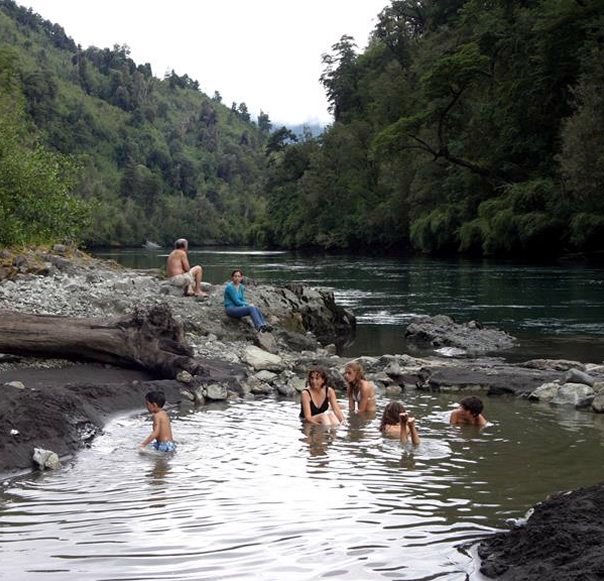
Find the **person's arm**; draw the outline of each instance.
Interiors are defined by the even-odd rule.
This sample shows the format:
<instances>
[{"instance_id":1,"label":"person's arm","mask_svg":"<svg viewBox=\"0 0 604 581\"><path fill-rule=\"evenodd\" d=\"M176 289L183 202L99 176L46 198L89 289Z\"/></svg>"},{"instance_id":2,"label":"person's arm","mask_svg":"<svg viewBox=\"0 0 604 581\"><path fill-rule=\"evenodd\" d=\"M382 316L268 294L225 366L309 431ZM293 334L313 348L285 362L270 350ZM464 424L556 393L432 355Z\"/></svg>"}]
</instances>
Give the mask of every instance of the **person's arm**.
<instances>
[{"instance_id":1,"label":"person's arm","mask_svg":"<svg viewBox=\"0 0 604 581\"><path fill-rule=\"evenodd\" d=\"M408 440L408 433L407 429L408 413L399 413L400 431L400 444L406 444Z\"/></svg>"},{"instance_id":2,"label":"person's arm","mask_svg":"<svg viewBox=\"0 0 604 581\"><path fill-rule=\"evenodd\" d=\"M248 306L244 299L242 301L242 297L240 297L235 288L234 285L228 284L225 290L225 293L228 297L232 304L236 306Z\"/></svg>"},{"instance_id":3,"label":"person's arm","mask_svg":"<svg viewBox=\"0 0 604 581\"><path fill-rule=\"evenodd\" d=\"M363 380L360 385L360 390L361 398L359 403L358 412L363 414L367 409L371 393L371 387L367 381Z\"/></svg>"},{"instance_id":4,"label":"person's arm","mask_svg":"<svg viewBox=\"0 0 604 581\"><path fill-rule=\"evenodd\" d=\"M349 412L352 413L355 411L355 402L353 396L353 389L351 386L347 386L347 392L349 408Z\"/></svg>"},{"instance_id":5,"label":"person's arm","mask_svg":"<svg viewBox=\"0 0 604 581\"><path fill-rule=\"evenodd\" d=\"M304 416L305 421L314 424L319 424L320 422L315 418L311 415L310 402L310 395L307 391L303 391L301 398L302 404L302 408Z\"/></svg>"},{"instance_id":6,"label":"person's arm","mask_svg":"<svg viewBox=\"0 0 604 581\"><path fill-rule=\"evenodd\" d=\"M153 419L153 429L151 434L141 443L140 448L144 448L154 440L158 439L159 431L159 423L154 414Z\"/></svg>"},{"instance_id":7,"label":"person's arm","mask_svg":"<svg viewBox=\"0 0 604 581\"><path fill-rule=\"evenodd\" d=\"M416 425L414 417L408 417L407 421L407 425L409 429L409 436L410 434L412 444L415 446L419 445L420 442L420 438L418 434Z\"/></svg>"},{"instance_id":8,"label":"person's arm","mask_svg":"<svg viewBox=\"0 0 604 581\"><path fill-rule=\"evenodd\" d=\"M335 391L331 386L328 390L329 400L332 410L340 422L344 422L344 418L336 396Z\"/></svg>"},{"instance_id":9,"label":"person's arm","mask_svg":"<svg viewBox=\"0 0 604 581\"><path fill-rule=\"evenodd\" d=\"M187 253L183 250L181 253L181 262L183 270L185 273L189 271L190 270L190 266Z\"/></svg>"},{"instance_id":10,"label":"person's arm","mask_svg":"<svg viewBox=\"0 0 604 581\"><path fill-rule=\"evenodd\" d=\"M460 410L456 409L451 412L449 420L449 424L451 425L455 425L459 423L459 417L458 419L459 413L459 411Z\"/></svg>"},{"instance_id":11,"label":"person's arm","mask_svg":"<svg viewBox=\"0 0 604 581\"><path fill-rule=\"evenodd\" d=\"M479 414L479 415L477 418L477 425L481 427L482 427L486 426L488 422L485 417L481 414Z\"/></svg>"}]
</instances>

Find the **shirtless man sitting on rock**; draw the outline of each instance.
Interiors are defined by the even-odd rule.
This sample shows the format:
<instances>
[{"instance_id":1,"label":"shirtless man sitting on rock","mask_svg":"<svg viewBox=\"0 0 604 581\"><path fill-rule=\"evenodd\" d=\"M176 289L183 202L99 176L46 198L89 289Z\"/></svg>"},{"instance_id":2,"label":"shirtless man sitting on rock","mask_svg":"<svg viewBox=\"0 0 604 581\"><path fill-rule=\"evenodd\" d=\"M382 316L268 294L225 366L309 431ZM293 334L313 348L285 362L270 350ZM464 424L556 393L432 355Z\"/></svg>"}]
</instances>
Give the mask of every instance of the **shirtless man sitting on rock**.
<instances>
[{"instance_id":1,"label":"shirtless man sitting on rock","mask_svg":"<svg viewBox=\"0 0 604 581\"><path fill-rule=\"evenodd\" d=\"M184 296L208 296L201 289L202 274L203 270L201 266L197 265L191 268L189 262L187 253L188 243L187 239L182 238L175 241L174 245L174 249L169 255L167 259L166 270L167 275L172 284L178 287L184 287Z\"/></svg>"}]
</instances>

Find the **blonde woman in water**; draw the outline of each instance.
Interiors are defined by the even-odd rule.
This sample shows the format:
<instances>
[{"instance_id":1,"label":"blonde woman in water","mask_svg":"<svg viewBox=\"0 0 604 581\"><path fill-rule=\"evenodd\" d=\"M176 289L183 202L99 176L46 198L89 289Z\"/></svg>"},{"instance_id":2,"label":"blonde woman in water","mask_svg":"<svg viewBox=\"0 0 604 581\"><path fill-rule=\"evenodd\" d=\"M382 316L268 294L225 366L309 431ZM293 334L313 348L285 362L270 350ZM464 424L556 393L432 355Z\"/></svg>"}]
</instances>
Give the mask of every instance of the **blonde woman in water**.
<instances>
[{"instance_id":1,"label":"blonde woman in water","mask_svg":"<svg viewBox=\"0 0 604 581\"><path fill-rule=\"evenodd\" d=\"M359 414L372 413L376 413L375 387L365 379L362 366L356 361L352 361L345 366L344 379L347 385L347 391L350 413L358 412Z\"/></svg>"}]
</instances>

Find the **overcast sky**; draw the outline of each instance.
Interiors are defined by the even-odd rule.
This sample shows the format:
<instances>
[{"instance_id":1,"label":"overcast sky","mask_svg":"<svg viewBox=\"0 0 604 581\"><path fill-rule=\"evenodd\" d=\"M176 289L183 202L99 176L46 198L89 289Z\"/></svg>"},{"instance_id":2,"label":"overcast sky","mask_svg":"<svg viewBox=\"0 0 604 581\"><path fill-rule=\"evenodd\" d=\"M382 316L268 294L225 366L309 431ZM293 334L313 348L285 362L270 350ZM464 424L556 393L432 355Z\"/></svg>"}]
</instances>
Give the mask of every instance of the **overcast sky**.
<instances>
[{"instance_id":1,"label":"overcast sky","mask_svg":"<svg viewBox=\"0 0 604 581\"><path fill-rule=\"evenodd\" d=\"M219 90L225 105L244 102L254 117L261 109L269 115L273 124L326 123L331 121L323 88L318 79L323 69L321 58L345 33L354 37L360 50L365 48L368 36L375 26L377 14L388 4L389 0L112 0L17 0L20 5L30 7L44 18L62 26L68 35L85 48L91 45L102 48L126 44L131 48L131 58L138 64L150 63L155 76L162 78L165 72L173 69L181 76L185 74L199 82L201 90L210 96Z\"/></svg>"}]
</instances>

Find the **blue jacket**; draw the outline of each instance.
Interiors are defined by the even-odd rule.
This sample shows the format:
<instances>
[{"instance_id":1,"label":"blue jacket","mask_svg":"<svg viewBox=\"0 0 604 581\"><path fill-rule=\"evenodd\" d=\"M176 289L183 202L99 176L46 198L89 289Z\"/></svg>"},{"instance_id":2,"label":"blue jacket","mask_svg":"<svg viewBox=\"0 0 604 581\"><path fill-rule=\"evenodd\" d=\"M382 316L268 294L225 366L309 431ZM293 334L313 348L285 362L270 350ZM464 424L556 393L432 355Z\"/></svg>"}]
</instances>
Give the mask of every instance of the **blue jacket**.
<instances>
[{"instance_id":1,"label":"blue jacket","mask_svg":"<svg viewBox=\"0 0 604 581\"><path fill-rule=\"evenodd\" d=\"M244 292L245 288L243 284L240 284L238 289L236 289L232 281L226 285L224 293L224 304L225 308L235 306L247 306L248 304L244 297Z\"/></svg>"}]
</instances>

